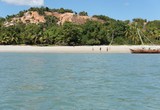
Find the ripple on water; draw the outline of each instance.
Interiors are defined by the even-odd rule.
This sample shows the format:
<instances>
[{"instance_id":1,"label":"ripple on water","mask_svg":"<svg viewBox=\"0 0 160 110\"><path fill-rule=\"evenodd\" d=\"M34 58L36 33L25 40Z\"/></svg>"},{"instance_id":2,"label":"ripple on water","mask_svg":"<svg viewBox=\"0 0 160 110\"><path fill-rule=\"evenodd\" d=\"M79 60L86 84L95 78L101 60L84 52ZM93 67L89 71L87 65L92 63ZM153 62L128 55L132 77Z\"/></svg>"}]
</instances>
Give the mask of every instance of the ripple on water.
<instances>
[{"instance_id":1,"label":"ripple on water","mask_svg":"<svg viewBox=\"0 0 160 110\"><path fill-rule=\"evenodd\" d=\"M160 62L160 58L157 54L153 57L152 55L142 55L120 54L28 54L8 53L0 54L0 84L1 82L0 89L0 110L78 110L144 110L159 110L160 108L159 102L160 92L160 72L159 66Z\"/></svg>"}]
</instances>

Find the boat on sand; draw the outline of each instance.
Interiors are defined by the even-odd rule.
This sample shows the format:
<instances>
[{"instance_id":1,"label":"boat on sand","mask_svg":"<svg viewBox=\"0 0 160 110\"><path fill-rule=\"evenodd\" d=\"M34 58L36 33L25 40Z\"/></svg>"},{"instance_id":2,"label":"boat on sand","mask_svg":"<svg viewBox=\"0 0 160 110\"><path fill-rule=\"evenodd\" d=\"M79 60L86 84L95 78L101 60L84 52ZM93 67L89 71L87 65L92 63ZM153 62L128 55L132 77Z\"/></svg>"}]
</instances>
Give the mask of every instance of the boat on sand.
<instances>
[{"instance_id":1,"label":"boat on sand","mask_svg":"<svg viewBox=\"0 0 160 110\"><path fill-rule=\"evenodd\" d=\"M140 54L160 54L160 49L157 49L153 48L155 49L149 48L139 48L135 49L130 49L131 53Z\"/></svg>"},{"instance_id":2,"label":"boat on sand","mask_svg":"<svg viewBox=\"0 0 160 110\"><path fill-rule=\"evenodd\" d=\"M160 53L160 48L156 48L146 47L140 47L142 48L138 48L130 49L131 53L142 54L156 54ZM142 39L142 36L140 35L140 31L137 27L137 33L141 42L142 45L144 45L144 43ZM143 33L142 34L144 37L145 38L152 44L153 44Z\"/></svg>"}]
</instances>

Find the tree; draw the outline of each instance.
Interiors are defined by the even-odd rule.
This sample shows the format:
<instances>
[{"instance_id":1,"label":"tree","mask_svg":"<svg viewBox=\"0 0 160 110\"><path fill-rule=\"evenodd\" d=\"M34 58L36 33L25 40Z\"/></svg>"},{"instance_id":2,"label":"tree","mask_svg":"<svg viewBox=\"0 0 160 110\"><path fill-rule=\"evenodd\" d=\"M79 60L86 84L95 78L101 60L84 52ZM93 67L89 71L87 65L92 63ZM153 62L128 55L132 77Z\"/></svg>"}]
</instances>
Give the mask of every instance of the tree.
<instances>
[{"instance_id":1,"label":"tree","mask_svg":"<svg viewBox=\"0 0 160 110\"><path fill-rule=\"evenodd\" d=\"M125 23L122 21L118 21L120 20L113 22L109 25L108 24L110 36L110 41L114 44L118 44L122 45L123 44L127 44L125 36L126 27L127 29L126 23Z\"/></svg>"},{"instance_id":2,"label":"tree","mask_svg":"<svg viewBox=\"0 0 160 110\"><path fill-rule=\"evenodd\" d=\"M0 38L1 40L1 42L0 43L4 45L10 45L13 44L11 45L19 44L19 40L18 42L19 38L19 32L20 32L19 28L18 28L14 26L9 26L11 27L3 27L3 33L2 33Z\"/></svg>"},{"instance_id":3,"label":"tree","mask_svg":"<svg viewBox=\"0 0 160 110\"><path fill-rule=\"evenodd\" d=\"M83 16L88 16L88 13L84 11L78 13L80 14L78 15Z\"/></svg>"},{"instance_id":4,"label":"tree","mask_svg":"<svg viewBox=\"0 0 160 110\"><path fill-rule=\"evenodd\" d=\"M57 43L55 41L55 40L58 36L59 38L60 31L60 27L53 25L51 27L46 30L45 29L44 36L40 37L40 43L43 44L49 44L49 45Z\"/></svg>"},{"instance_id":5,"label":"tree","mask_svg":"<svg viewBox=\"0 0 160 110\"><path fill-rule=\"evenodd\" d=\"M82 38L81 43L83 45L98 45L105 44L109 44L107 34L107 29L104 24L101 23L96 21L87 21L86 24L85 23L82 27L83 31L82 36L83 34Z\"/></svg>"},{"instance_id":6,"label":"tree","mask_svg":"<svg viewBox=\"0 0 160 110\"><path fill-rule=\"evenodd\" d=\"M80 41L81 35L81 28L77 25L69 22L65 22L64 24L60 29L58 35L59 33L58 37L55 38L55 40L56 44L67 45L78 45Z\"/></svg>"},{"instance_id":7,"label":"tree","mask_svg":"<svg viewBox=\"0 0 160 110\"><path fill-rule=\"evenodd\" d=\"M68 12L69 13L73 13L73 11L69 9L59 8L61 9L50 9L47 7L42 7L38 8L36 7L32 7L28 10L20 11L19 14L7 16L6 18L1 18L0 16L0 44L7 45L14 44L41 45L96 45L102 45L115 44L119 45L128 44L138 45L141 44L142 39L145 43L149 43L149 40L146 40L145 37L149 39L155 43L160 44L160 20L148 21L145 19L138 18L134 18L132 22L128 20L124 21L116 20L104 15L94 15L93 18L95 20L88 20L83 24L79 24L79 25L72 23L67 22L62 25L61 26L57 25L58 20L56 17L52 16L48 16L44 13L47 12L53 12L64 13ZM4 24L7 20L9 22L15 17L22 17L26 11L37 11L37 12L45 17L46 22L44 23L33 24L29 23L26 24L21 22L14 22L14 25L12 26L5 27ZM87 12L83 11L78 14L82 16L88 16ZM141 41L140 39L140 35L142 36ZM139 30L141 31L137 31L137 29Z\"/></svg>"},{"instance_id":8,"label":"tree","mask_svg":"<svg viewBox=\"0 0 160 110\"><path fill-rule=\"evenodd\" d=\"M5 19L6 18L0 17L0 24L4 23Z\"/></svg>"},{"instance_id":9,"label":"tree","mask_svg":"<svg viewBox=\"0 0 160 110\"><path fill-rule=\"evenodd\" d=\"M68 12L69 13L73 13L73 11L69 9L59 8L61 9L55 9L51 10L59 13L64 13Z\"/></svg>"},{"instance_id":10,"label":"tree","mask_svg":"<svg viewBox=\"0 0 160 110\"><path fill-rule=\"evenodd\" d=\"M117 21L107 16L103 15L93 15L93 17L106 21Z\"/></svg>"},{"instance_id":11,"label":"tree","mask_svg":"<svg viewBox=\"0 0 160 110\"><path fill-rule=\"evenodd\" d=\"M136 18L134 18L133 21L133 23L136 23L136 26L141 29L144 28L145 24L147 21L146 19Z\"/></svg>"},{"instance_id":12,"label":"tree","mask_svg":"<svg viewBox=\"0 0 160 110\"><path fill-rule=\"evenodd\" d=\"M47 28L51 27L49 26L57 25L58 19L56 17L52 16L45 16L45 21L46 19L45 26Z\"/></svg>"},{"instance_id":13,"label":"tree","mask_svg":"<svg viewBox=\"0 0 160 110\"><path fill-rule=\"evenodd\" d=\"M24 33L23 31L23 36L22 34L23 38L21 38L25 40L23 40L24 42L23 41L24 44L35 45L40 44L39 38L42 36L43 36L43 25L39 24L40 25L32 24L27 24L29 25L26 25Z\"/></svg>"},{"instance_id":14,"label":"tree","mask_svg":"<svg viewBox=\"0 0 160 110\"><path fill-rule=\"evenodd\" d=\"M132 24L133 25L128 25L127 29L126 27L125 35L128 39L129 44L138 45L140 45L141 44L140 37L138 33L138 29L137 31L138 27L137 29L136 25Z\"/></svg>"}]
</instances>

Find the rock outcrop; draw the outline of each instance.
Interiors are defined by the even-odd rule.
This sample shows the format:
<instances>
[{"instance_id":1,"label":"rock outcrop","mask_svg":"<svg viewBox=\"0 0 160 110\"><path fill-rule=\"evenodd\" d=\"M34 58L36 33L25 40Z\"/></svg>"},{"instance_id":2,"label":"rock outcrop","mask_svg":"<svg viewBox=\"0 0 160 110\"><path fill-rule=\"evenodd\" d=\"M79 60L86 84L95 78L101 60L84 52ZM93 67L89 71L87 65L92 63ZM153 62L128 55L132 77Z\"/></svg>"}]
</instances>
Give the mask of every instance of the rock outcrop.
<instances>
[{"instance_id":1,"label":"rock outcrop","mask_svg":"<svg viewBox=\"0 0 160 110\"><path fill-rule=\"evenodd\" d=\"M39 15L38 12L34 11L29 11L23 14L25 15L21 17L16 17L12 18L10 22L6 21L8 22L4 22L6 23L4 24L6 27L14 25L17 23L26 23L24 24L31 23L37 24L40 23L45 23L46 21L44 17L44 16Z\"/></svg>"},{"instance_id":2,"label":"rock outcrop","mask_svg":"<svg viewBox=\"0 0 160 110\"><path fill-rule=\"evenodd\" d=\"M83 16L77 15L73 13L63 13L63 14L56 12L45 12L45 15L48 16L53 16L57 18L58 20L57 24L62 25L66 22L70 22L78 24L84 24L87 20L91 20L98 21L103 23L103 20L100 20L96 18L87 16ZM12 21L8 21L3 24L6 26L6 27L14 25L17 23L26 23L24 24L32 23L37 24L41 23L45 23L46 21L44 16L40 15L39 14L37 11L27 11L27 13L26 11L22 17L15 17L10 20Z\"/></svg>"},{"instance_id":3,"label":"rock outcrop","mask_svg":"<svg viewBox=\"0 0 160 110\"><path fill-rule=\"evenodd\" d=\"M62 14L55 12L45 12L46 15L51 16L55 16L55 17L59 19L57 20L59 20L57 24L62 25L65 23L63 22L70 22L78 24L84 24L87 20L91 20L98 21L103 23L105 21L100 20L96 18L87 16L83 16L77 15L73 13L66 13Z\"/></svg>"}]
</instances>

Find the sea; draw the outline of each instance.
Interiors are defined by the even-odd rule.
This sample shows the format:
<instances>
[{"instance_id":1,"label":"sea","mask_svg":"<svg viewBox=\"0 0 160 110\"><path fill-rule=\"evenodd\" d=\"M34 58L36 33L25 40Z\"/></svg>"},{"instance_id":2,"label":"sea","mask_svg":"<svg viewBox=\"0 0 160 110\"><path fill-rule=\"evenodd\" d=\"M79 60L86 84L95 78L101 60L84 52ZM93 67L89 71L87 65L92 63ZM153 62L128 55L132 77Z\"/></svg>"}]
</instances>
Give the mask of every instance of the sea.
<instances>
[{"instance_id":1,"label":"sea","mask_svg":"<svg viewBox=\"0 0 160 110\"><path fill-rule=\"evenodd\" d=\"M0 53L0 110L160 110L160 54L63 54L41 53Z\"/></svg>"}]
</instances>

